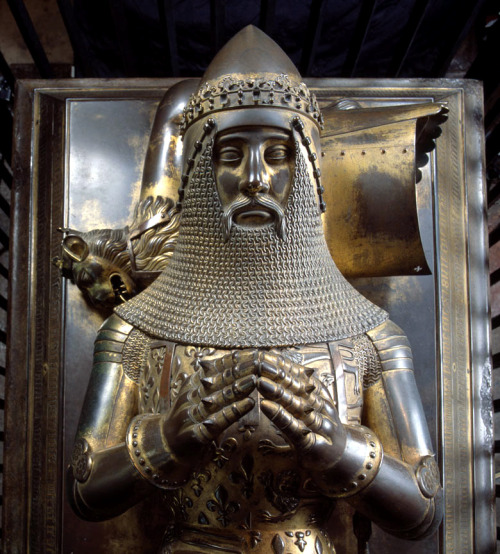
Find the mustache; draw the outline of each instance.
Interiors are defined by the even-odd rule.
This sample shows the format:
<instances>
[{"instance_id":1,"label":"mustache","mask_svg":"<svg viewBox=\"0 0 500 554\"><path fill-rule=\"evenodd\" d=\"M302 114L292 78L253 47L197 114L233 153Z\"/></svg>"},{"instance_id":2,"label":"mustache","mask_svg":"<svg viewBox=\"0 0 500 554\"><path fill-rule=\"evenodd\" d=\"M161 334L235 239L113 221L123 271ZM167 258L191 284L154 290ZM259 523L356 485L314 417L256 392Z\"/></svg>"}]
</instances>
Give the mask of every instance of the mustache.
<instances>
[{"instance_id":1,"label":"mustache","mask_svg":"<svg viewBox=\"0 0 500 554\"><path fill-rule=\"evenodd\" d=\"M224 239L226 242L229 240L232 228L234 215L242 211L249 209L262 208L270 213L274 216L274 224L277 235L283 240L286 236L286 223L284 210L281 205L276 202L272 197L266 196L247 197L240 194L231 204L228 208L223 210L222 218Z\"/></svg>"}]
</instances>

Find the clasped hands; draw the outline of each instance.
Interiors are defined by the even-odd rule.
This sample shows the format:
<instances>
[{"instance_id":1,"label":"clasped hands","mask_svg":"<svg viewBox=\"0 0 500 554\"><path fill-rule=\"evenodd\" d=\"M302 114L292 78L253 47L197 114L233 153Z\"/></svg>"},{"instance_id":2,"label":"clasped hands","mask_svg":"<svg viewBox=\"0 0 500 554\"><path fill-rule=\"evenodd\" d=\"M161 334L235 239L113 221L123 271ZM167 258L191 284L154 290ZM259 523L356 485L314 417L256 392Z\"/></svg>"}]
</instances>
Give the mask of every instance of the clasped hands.
<instances>
[{"instance_id":1,"label":"clasped hands","mask_svg":"<svg viewBox=\"0 0 500 554\"><path fill-rule=\"evenodd\" d=\"M163 431L169 447L178 459L190 465L200 460L201 452L224 431L254 408L255 401L250 395L256 388L261 395L260 409L281 431L289 443L300 455L302 465L312 470L327 471L333 468L344 452L346 441L346 433L329 393L319 379L314 376L314 370L295 363L276 352L252 349L233 352L215 360L201 361L202 370L197 371L185 380L177 397L169 412L165 415Z\"/></svg>"}]
</instances>

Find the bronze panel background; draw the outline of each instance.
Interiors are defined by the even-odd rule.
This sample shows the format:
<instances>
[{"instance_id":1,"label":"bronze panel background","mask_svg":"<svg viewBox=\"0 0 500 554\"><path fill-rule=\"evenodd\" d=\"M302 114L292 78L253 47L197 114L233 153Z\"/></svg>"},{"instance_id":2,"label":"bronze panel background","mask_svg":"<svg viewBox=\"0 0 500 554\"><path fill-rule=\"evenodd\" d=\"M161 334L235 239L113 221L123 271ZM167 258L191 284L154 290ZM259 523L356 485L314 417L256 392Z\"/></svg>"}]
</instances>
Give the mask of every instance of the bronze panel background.
<instances>
[{"instance_id":1,"label":"bronze panel background","mask_svg":"<svg viewBox=\"0 0 500 554\"><path fill-rule=\"evenodd\" d=\"M140 507L108 523L84 523L74 516L65 500L64 475L91 366L93 339L103 317L88 307L74 285L64 282L50 260L59 254L61 236L56 227L69 226L84 230L100 226L121 227L129 222L134 201L138 198L142 167L154 111L165 89L176 80L28 81L20 84L17 97L14 164L12 270L9 323L9 365L7 381L4 517L5 552L127 552L141 546L143 552L154 552L155 526L151 518L142 518ZM404 328L414 349L417 381L444 478L445 519L441 535L416 543L397 540L374 530L370 552L377 554L403 549L407 553L494 552L493 478L491 464L492 441L486 244L485 237L480 85L471 81L390 81L321 79L308 81L324 104L347 96L379 105L412 99L447 100L450 113L432 163L426 168L418 195L419 218L427 260L436 269L431 276L363 279L355 282L362 292L391 312L392 319Z\"/></svg>"}]
</instances>

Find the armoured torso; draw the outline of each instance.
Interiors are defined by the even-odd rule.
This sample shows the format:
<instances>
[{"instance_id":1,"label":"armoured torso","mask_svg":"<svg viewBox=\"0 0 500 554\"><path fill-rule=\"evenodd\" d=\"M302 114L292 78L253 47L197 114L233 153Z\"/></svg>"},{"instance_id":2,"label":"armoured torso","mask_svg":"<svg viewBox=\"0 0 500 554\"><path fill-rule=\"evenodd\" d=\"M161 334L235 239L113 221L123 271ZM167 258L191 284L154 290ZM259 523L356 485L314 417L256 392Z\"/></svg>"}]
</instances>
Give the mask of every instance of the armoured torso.
<instances>
[{"instance_id":1,"label":"armoured torso","mask_svg":"<svg viewBox=\"0 0 500 554\"><path fill-rule=\"evenodd\" d=\"M300 466L297 454L288 444L279 430L259 409L258 392L254 390L255 408L214 441L207 457L200 464L187 483L179 489L164 492L165 504L175 523L167 532L163 552L274 552L278 554L292 552L335 552L324 529L335 503L317 492L310 474ZM338 408L343 422L353 425L361 423L363 374L369 382L378 372L372 343L365 334L357 337L326 343L274 350L295 363L314 369L314 375L321 381ZM187 346L152 340L145 352L140 373L133 375L139 385L140 413L158 413L167 411L175 398L183 381L197 370L208 378L216 368L206 371L199 361L219 359L230 351L203 347ZM135 359L131 365L125 357L123 365L138 367Z\"/></svg>"}]
</instances>

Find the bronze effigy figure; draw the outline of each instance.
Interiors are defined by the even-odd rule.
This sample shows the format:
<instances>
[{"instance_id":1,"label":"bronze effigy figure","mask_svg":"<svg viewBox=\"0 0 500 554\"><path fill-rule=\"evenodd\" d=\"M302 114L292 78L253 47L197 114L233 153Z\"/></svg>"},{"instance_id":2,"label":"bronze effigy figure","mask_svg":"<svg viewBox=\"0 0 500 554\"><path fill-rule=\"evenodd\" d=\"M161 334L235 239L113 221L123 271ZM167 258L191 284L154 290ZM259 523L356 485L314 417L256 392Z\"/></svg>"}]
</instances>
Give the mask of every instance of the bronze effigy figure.
<instances>
[{"instance_id":1,"label":"bronze effigy figure","mask_svg":"<svg viewBox=\"0 0 500 554\"><path fill-rule=\"evenodd\" d=\"M415 539L433 532L441 521L439 474L414 378L411 349L404 333L384 312L357 292L338 271L325 242L321 220L325 207L320 169L322 116L316 101L285 54L270 39L254 28L245 28L217 55L185 109L182 127L185 157L179 192L180 223L176 246L164 272L139 295L120 305L100 329L95 345L94 365L75 444L70 495L76 512L92 521L114 517L155 492L162 491L165 508L173 514L159 552L330 553L342 548L341 532L327 524L331 513L341 527L352 515L360 545L367 540L366 519L399 537Z\"/></svg>"}]
</instances>

